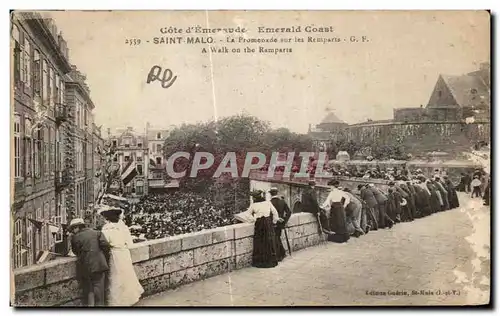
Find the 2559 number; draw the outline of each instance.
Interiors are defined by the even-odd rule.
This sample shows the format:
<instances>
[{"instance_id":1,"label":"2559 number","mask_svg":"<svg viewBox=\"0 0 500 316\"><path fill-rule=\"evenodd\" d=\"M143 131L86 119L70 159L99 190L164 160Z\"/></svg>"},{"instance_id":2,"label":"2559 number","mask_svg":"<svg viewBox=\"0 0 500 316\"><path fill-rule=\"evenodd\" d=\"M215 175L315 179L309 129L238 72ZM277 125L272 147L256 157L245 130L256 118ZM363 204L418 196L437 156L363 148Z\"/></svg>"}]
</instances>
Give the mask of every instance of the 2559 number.
<instances>
[{"instance_id":1,"label":"2559 number","mask_svg":"<svg viewBox=\"0 0 500 316\"><path fill-rule=\"evenodd\" d=\"M137 39L133 38L135 39L125 39L125 44L128 45L132 46L136 46L141 44L141 39Z\"/></svg>"}]
</instances>

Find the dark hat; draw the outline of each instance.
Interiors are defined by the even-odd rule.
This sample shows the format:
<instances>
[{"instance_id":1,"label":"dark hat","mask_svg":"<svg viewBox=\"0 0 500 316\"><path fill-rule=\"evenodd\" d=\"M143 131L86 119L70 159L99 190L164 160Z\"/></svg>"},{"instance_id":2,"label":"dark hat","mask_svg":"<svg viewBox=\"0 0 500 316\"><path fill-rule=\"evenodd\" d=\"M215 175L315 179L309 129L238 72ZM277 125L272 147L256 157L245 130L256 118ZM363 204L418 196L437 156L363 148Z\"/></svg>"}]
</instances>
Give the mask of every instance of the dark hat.
<instances>
[{"instance_id":1,"label":"dark hat","mask_svg":"<svg viewBox=\"0 0 500 316\"><path fill-rule=\"evenodd\" d=\"M254 190L250 192L250 195L253 197L262 197L264 193L262 190Z\"/></svg>"},{"instance_id":2,"label":"dark hat","mask_svg":"<svg viewBox=\"0 0 500 316\"><path fill-rule=\"evenodd\" d=\"M119 215L124 212L123 211L122 209L114 206L102 205L103 206L99 206L97 213L105 217L115 215L115 214Z\"/></svg>"},{"instance_id":3,"label":"dark hat","mask_svg":"<svg viewBox=\"0 0 500 316\"><path fill-rule=\"evenodd\" d=\"M312 186L316 185L316 182L314 180L310 180L308 183L308 185Z\"/></svg>"},{"instance_id":4,"label":"dark hat","mask_svg":"<svg viewBox=\"0 0 500 316\"><path fill-rule=\"evenodd\" d=\"M396 184L392 181L391 181L387 184L390 186L394 186Z\"/></svg>"},{"instance_id":5,"label":"dark hat","mask_svg":"<svg viewBox=\"0 0 500 316\"><path fill-rule=\"evenodd\" d=\"M328 183L328 185L338 187L340 184L341 183L337 180L330 180Z\"/></svg>"}]
</instances>

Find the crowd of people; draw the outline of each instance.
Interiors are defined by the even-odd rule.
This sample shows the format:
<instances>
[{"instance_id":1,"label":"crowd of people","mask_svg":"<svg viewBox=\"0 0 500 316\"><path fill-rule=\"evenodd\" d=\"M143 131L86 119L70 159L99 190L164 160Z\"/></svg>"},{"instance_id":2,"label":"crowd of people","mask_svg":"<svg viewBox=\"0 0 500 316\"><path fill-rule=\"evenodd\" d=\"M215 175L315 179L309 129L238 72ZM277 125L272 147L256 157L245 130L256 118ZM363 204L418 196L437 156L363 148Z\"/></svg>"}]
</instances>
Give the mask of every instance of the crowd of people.
<instances>
[{"instance_id":1,"label":"crowd of people","mask_svg":"<svg viewBox=\"0 0 500 316\"><path fill-rule=\"evenodd\" d=\"M324 201L319 201L314 181L310 181L308 187L301 193L302 211L313 213L317 218L321 234L326 234L328 242L345 243L352 237L359 237L367 234L371 231L382 229L389 229L401 222L410 222L429 215L458 208L460 204L455 186L446 175L436 175L431 178L425 177L421 172L411 177L402 175L398 181L389 181L387 191L383 190L371 183L357 185L357 191L341 187L339 180L332 180L327 184L330 188L328 195ZM242 219L249 218L248 222L254 222L255 228L253 248L252 266L260 268L271 268L276 266L286 257L281 236L282 227L285 227L290 215L289 209L276 188L272 188L269 192L272 196L270 201L266 201L262 191L255 191L251 193L254 202L247 211L237 215Z\"/></svg>"},{"instance_id":2,"label":"crowd of people","mask_svg":"<svg viewBox=\"0 0 500 316\"><path fill-rule=\"evenodd\" d=\"M232 209L221 207L217 207L214 200L214 196L211 192L203 193L181 190L168 193L144 196L138 203L134 205L129 213L125 215L125 223L129 226L137 241L162 238L175 235L199 231L205 229L209 229L234 224L233 213Z\"/></svg>"},{"instance_id":3,"label":"crowd of people","mask_svg":"<svg viewBox=\"0 0 500 316\"><path fill-rule=\"evenodd\" d=\"M364 173L361 178L372 178L389 180L389 190L381 195L375 194L375 200L367 196L367 186L360 186L357 191L350 192L346 187L347 195L354 195L353 202L348 208L349 214L357 200L361 197L361 204L366 210L367 219L362 222L373 229L398 222L411 220L437 212L442 208L448 209L453 205L459 206L455 191L463 191L470 192L476 196L486 196L484 204L489 204L489 183L487 186L484 172L477 170L471 175L463 173L461 181L458 185L453 183L447 176L441 176L437 170L434 177L427 179L419 169L412 175L404 168L399 169L393 168L381 172L379 167ZM214 202L214 192L192 192L184 190L145 196L125 214L125 223L130 227L136 242L194 232L233 224L237 222L234 218L234 207L220 207ZM366 231L366 227L360 230L351 220L348 230ZM379 204L385 201L382 211ZM377 190L373 185L368 191ZM354 175L360 178L360 173ZM374 222L373 217L379 219ZM372 208L373 214L369 213ZM302 204L307 205L307 201Z\"/></svg>"},{"instance_id":4,"label":"crowd of people","mask_svg":"<svg viewBox=\"0 0 500 316\"><path fill-rule=\"evenodd\" d=\"M429 179L420 173L415 175L410 178L403 176L398 181L389 181L387 191L382 190L372 184L359 184L356 190L341 187L339 182L335 180L330 181L329 185L332 189L326 200L322 204L318 203L313 189L315 183L310 183L310 189L305 192L302 198L303 210L315 214L319 217L323 232L327 233L330 241L339 242L347 242L351 236L358 237L366 234L371 231L386 228L391 228L396 224L402 222L410 222L416 219L428 216L432 214L458 208L460 204L457 193L457 188L446 175L437 175ZM489 201L489 184L483 196L479 186L481 185L480 176L476 173L472 185L477 192L477 196L482 196Z\"/></svg>"}]
</instances>

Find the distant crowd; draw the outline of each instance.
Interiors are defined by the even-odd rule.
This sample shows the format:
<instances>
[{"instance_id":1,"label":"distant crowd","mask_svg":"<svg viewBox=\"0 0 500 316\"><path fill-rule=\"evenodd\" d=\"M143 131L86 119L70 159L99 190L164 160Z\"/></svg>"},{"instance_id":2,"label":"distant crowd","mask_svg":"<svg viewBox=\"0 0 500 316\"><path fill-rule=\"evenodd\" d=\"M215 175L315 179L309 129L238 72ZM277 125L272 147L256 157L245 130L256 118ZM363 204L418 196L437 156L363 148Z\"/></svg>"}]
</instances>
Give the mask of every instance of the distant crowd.
<instances>
[{"instance_id":1,"label":"distant crowd","mask_svg":"<svg viewBox=\"0 0 500 316\"><path fill-rule=\"evenodd\" d=\"M138 203L133 206L131 211L125 215L125 222L131 229L132 233L136 236L138 240L145 239L154 239L192 232L229 225L234 223L232 210L225 208L216 208L212 193L197 193L180 190L172 192L145 196Z\"/></svg>"}]
</instances>

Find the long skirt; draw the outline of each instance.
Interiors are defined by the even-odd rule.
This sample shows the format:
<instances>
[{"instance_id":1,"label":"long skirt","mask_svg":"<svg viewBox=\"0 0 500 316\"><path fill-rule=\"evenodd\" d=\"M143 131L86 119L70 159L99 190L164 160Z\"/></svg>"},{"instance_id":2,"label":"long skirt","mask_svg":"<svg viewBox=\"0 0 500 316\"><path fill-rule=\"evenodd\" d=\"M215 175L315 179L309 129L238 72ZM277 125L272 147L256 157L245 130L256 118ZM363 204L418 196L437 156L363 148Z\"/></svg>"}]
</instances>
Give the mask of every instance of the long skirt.
<instances>
[{"instance_id":1,"label":"long skirt","mask_svg":"<svg viewBox=\"0 0 500 316\"><path fill-rule=\"evenodd\" d=\"M489 181L485 189L483 197L484 203L486 205L490 205L490 184ZM457 198L457 204L458 202L458 196ZM456 193L455 194L456 196Z\"/></svg>"},{"instance_id":2,"label":"long skirt","mask_svg":"<svg viewBox=\"0 0 500 316\"><path fill-rule=\"evenodd\" d=\"M432 208L430 202L430 196L424 191L419 191L421 192L417 192L416 205L417 213L417 217L424 217L430 215L432 212Z\"/></svg>"},{"instance_id":3,"label":"long skirt","mask_svg":"<svg viewBox=\"0 0 500 316\"><path fill-rule=\"evenodd\" d=\"M458 196L456 190L452 188L448 188L448 196L450 207L450 209L458 208L460 206L459 203Z\"/></svg>"},{"instance_id":4,"label":"long skirt","mask_svg":"<svg viewBox=\"0 0 500 316\"><path fill-rule=\"evenodd\" d=\"M278 265L277 249L276 248L277 246L275 233L275 229L273 226L272 219L269 215L269 217L261 217L256 220L255 225L255 230L253 240L253 247L252 266L259 268L270 268L274 267Z\"/></svg>"},{"instance_id":5,"label":"long skirt","mask_svg":"<svg viewBox=\"0 0 500 316\"><path fill-rule=\"evenodd\" d=\"M433 213L439 212L441 209L441 205L439 197L436 191L431 191L430 202L430 204L432 212Z\"/></svg>"},{"instance_id":6,"label":"long skirt","mask_svg":"<svg viewBox=\"0 0 500 316\"><path fill-rule=\"evenodd\" d=\"M141 296L144 291L138 279L134 269L129 249L125 248L112 248L109 263L110 271L109 269L108 291L107 300L108 306L131 306L138 302Z\"/></svg>"},{"instance_id":7,"label":"long skirt","mask_svg":"<svg viewBox=\"0 0 500 316\"><path fill-rule=\"evenodd\" d=\"M332 203L329 222L330 230L336 234L329 235L328 240L334 242L338 243L342 243L346 242L351 238L347 230L347 223L345 211L344 207L342 203Z\"/></svg>"}]
</instances>

